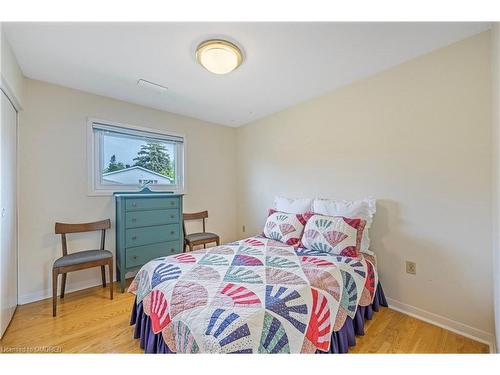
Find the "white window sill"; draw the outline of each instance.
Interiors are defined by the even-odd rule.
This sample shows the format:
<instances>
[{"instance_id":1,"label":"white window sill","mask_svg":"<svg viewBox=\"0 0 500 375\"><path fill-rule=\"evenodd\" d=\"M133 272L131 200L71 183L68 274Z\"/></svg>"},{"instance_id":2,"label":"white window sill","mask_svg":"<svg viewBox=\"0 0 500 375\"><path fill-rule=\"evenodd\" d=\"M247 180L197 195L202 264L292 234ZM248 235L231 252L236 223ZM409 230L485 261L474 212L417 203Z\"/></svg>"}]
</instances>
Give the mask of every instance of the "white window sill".
<instances>
[{"instance_id":1,"label":"white window sill","mask_svg":"<svg viewBox=\"0 0 500 375\"><path fill-rule=\"evenodd\" d=\"M125 189L103 190L93 190L88 192L86 196L93 197L98 197L113 196L114 193L119 192L127 192L136 193L140 192L143 188L131 189L123 188ZM165 189L161 188L157 189L151 187L147 187L153 192L171 193L178 194L186 194L186 189Z\"/></svg>"}]
</instances>

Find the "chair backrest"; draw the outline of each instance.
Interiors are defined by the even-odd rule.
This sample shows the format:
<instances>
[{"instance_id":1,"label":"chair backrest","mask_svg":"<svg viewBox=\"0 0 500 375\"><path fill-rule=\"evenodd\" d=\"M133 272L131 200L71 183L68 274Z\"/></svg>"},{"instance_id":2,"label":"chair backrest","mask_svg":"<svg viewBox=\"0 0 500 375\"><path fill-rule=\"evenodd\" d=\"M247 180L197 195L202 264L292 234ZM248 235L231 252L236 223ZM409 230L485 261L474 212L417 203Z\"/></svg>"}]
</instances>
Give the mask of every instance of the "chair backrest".
<instances>
[{"instance_id":1,"label":"chair backrest","mask_svg":"<svg viewBox=\"0 0 500 375\"><path fill-rule=\"evenodd\" d=\"M201 211L203 212L189 213L184 213L183 216L183 230L185 235L186 235L186 231L184 223L184 221L197 220L203 219L203 232L205 232L205 219L208 218L208 211Z\"/></svg>"},{"instance_id":2,"label":"chair backrest","mask_svg":"<svg viewBox=\"0 0 500 375\"><path fill-rule=\"evenodd\" d=\"M61 234L62 240L62 249L63 255L67 255L67 249L66 234L71 233L76 233L96 231L101 230L101 250L104 250L105 244L105 231L111 227L111 223L110 219L100 221L87 223L70 224L68 223L63 223L55 222L55 234Z\"/></svg>"}]
</instances>

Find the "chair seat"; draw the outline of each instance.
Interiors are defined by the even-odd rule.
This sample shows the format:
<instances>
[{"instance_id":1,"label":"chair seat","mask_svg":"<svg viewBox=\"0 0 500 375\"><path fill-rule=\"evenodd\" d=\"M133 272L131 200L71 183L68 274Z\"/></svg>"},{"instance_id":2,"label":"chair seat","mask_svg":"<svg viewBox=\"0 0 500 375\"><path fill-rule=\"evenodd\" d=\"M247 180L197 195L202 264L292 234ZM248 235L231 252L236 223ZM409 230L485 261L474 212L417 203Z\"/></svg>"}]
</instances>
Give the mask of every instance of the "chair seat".
<instances>
[{"instance_id":1,"label":"chair seat","mask_svg":"<svg viewBox=\"0 0 500 375\"><path fill-rule=\"evenodd\" d=\"M70 266L83 263L107 259L113 257L112 253L107 250L86 250L70 254L64 256L57 259L54 263L53 268Z\"/></svg>"},{"instance_id":2,"label":"chair seat","mask_svg":"<svg viewBox=\"0 0 500 375\"><path fill-rule=\"evenodd\" d=\"M185 240L188 244L189 243L200 241L214 241L220 237L217 234L208 232L201 232L199 233L195 233L189 234L185 236Z\"/></svg>"}]
</instances>

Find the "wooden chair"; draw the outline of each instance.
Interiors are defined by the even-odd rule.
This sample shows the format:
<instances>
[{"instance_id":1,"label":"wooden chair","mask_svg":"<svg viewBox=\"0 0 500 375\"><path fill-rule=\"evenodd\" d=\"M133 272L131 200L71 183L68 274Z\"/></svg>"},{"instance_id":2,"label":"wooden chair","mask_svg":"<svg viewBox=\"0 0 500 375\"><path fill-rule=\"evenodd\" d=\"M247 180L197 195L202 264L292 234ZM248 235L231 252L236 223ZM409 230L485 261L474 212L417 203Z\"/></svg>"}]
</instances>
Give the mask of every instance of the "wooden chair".
<instances>
[{"instance_id":1,"label":"wooden chair","mask_svg":"<svg viewBox=\"0 0 500 375\"><path fill-rule=\"evenodd\" d=\"M110 299L113 299L113 256L111 252L105 249L105 237L106 229L110 228L111 224L109 219L102 221L78 224L55 223L55 234L61 234L62 240L62 250L63 256L59 258L54 262L52 272L53 306L53 316L56 316L57 291L58 275L62 273L62 282L60 299L64 298L67 272L69 272L101 266L102 284L103 288L106 288L105 265L108 265L110 284ZM89 232L91 231L101 231L101 240L100 249L96 250L86 250L70 254L67 251L67 247L66 234L71 233Z\"/></svg>"},{"instance_id":2,"label":"wooden chair","mask_svg":"<svg viewBox=\"0 0 500 375\"><path fill-rule=\"evenodd\" d=\"M208 218L208 211L202 211L204 212L190 213L183 213L183 228L185 241L184 242L184 252L188 246L190 251L192 251L194 246L203 245L204 248L206 248L206 244L215 242L217 246L220 245L220 238L217 234L208 232L205 231L205 219ZM189 234L186 233L185 225L185 221L194 220L200 220L201 218L203 221L203 232L200 232Z\"/></svg>"}]
</instances>

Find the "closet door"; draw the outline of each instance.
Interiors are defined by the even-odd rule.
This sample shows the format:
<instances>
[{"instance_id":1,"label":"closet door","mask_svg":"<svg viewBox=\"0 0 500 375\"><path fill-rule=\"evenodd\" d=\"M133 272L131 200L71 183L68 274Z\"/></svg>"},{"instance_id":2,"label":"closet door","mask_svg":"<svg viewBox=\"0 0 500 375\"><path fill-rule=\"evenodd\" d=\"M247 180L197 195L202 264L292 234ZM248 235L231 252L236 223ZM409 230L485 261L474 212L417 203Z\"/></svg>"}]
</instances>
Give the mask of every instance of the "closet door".
<instances>
[{"instance_id":1,"label":"closet door","mask_svg":"<svg viewBox=\"0 0 500 375\"><path fill-rule=\"evenodd\" d=\"M17 241L17 168L16 164L17 158L17 113L10 101L2 91L1 94L1 115L0 174L0 184L1 198L0 205L1 215L0 224L1 228L0 233L0 241L1 245L0 254L0 337L2 337L13 315L17 305L18 284Z\"/></svg>"}]
</instances>

